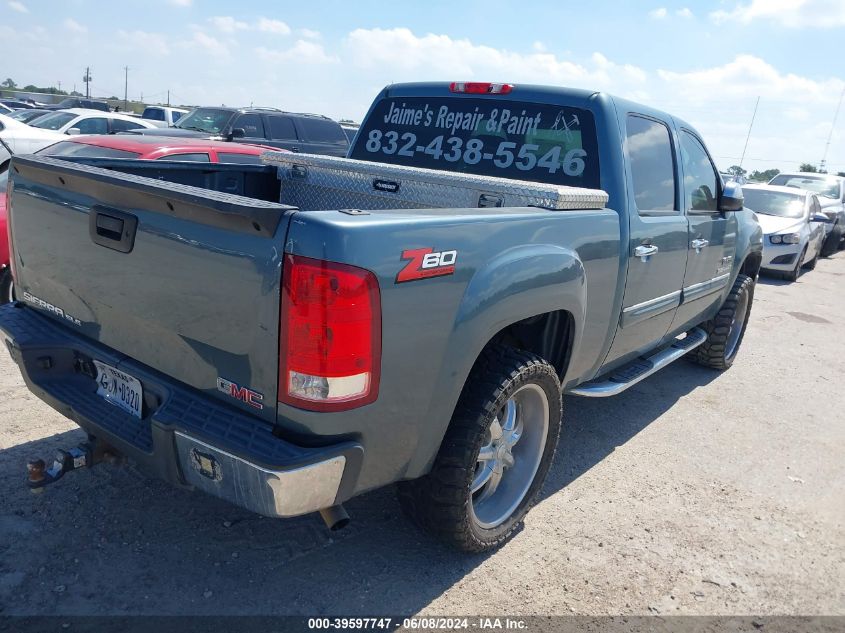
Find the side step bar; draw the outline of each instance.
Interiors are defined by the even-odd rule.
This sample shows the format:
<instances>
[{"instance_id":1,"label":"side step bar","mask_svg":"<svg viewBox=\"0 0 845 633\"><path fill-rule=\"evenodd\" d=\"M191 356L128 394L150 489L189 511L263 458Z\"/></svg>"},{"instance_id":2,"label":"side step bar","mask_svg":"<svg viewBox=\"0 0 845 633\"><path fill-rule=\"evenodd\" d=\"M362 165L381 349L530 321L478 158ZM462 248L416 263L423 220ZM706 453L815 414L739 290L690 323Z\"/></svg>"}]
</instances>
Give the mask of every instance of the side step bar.
<instances>
[{"instance_id":1,"label":"side step bar","mask_svg":"<svg viewBox=\"0 0 845 633\"><path fill-rule=\"evenodd\" d=\"M615 370L608 376L599 378L582 384L568 391L568 394L586 397L608 397L616 395L622 392L680 358L693 349L704 343L707 338L706 332L700 328L695 328L686 334L685 338L676 341L669 346L647 357L639 357L628 364Z\"/></svg>"}]
</instances>

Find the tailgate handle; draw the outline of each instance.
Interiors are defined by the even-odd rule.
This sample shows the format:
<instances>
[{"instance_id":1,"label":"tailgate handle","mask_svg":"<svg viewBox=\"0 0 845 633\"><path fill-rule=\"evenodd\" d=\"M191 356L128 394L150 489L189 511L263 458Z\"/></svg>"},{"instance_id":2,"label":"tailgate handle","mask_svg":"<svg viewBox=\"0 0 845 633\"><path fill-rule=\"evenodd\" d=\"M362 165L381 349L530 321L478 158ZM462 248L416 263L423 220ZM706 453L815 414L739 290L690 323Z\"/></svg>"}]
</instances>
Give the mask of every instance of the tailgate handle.
<instances>
[{"instance_id":1,"label":"tailgate handle","mask_svg":"<svg viewBox=\"0 0 845 633\"><path fill-rule=\"evenodd\" d=\"M138 220L134 215L113 209L97 206L93 206L89 214L89 235L94 243L119 252L128 253L133 249Z\"/></svg>"}]
</instances>

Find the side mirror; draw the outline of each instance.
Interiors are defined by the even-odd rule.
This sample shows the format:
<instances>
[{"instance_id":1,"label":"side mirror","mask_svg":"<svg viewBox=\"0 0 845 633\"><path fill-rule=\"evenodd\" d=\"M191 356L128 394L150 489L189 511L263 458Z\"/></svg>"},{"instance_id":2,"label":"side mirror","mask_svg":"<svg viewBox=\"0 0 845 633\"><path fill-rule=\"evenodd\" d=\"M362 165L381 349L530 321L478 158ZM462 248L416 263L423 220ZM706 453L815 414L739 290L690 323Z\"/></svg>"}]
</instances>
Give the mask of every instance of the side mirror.
<instances>
[{"instance_id":1,"label":"side mirror","mask_svg":"<svg viewBox=\"0 0 845 633\"><path fill-rule=\"evenodd\" d=\"M71 128L65 133L68 135L74 136L75 135L80 135L82 131L78 128Z\"/></svg>"},{"instance_id":2,"label":"side mirror","mask_svg":"<svg viewBox=\"0 0 845 633\"><path fill-rule=\"evenodd\" d=\"M735 181L731 181L725 184L719 200L718 209L724 212L736 212L743 210L744 200L741 185Z\"/></svg>"},{"instance_id":3,"label":"side mirror","mask_svg":"<svg viewBox=\"0 0 845 633\"><path fill-rule=\"evenodd\" d=\"M826 214L822 213L817 213L811 217L811 222L828 223L832 223L832 221Z\"/></svg>"},{"instance_id":4,"label":"side mirror","mask_svg":"<svg viewBox=\"0 0 845 633\"><path fill-rule=\"evenodd\" d=\"M245 129L243 128L233 128L231 135L232 138L243 138L246 136Z\"/></svg>"}]
</instances>

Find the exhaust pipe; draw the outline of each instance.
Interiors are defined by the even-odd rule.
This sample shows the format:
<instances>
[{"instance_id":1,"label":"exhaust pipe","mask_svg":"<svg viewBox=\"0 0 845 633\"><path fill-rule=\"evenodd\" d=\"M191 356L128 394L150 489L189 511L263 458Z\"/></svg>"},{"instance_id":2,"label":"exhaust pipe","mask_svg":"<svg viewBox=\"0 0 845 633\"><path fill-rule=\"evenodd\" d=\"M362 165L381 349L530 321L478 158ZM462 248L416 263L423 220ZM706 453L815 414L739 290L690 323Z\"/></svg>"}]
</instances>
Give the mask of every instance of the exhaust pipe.
<instances>
[{"instance_id":1,"label":"exhaust pipe","mask_svg":"<svg viewBox=\"0 0 845 633\"><path fill-rule=\"evenodd\" d=\"M350 521L350 518L343 505L339 504L327 508L321 509L319 513L330 531L337 531L342 529L347 526Z\"/></svg>"}]
</instances>

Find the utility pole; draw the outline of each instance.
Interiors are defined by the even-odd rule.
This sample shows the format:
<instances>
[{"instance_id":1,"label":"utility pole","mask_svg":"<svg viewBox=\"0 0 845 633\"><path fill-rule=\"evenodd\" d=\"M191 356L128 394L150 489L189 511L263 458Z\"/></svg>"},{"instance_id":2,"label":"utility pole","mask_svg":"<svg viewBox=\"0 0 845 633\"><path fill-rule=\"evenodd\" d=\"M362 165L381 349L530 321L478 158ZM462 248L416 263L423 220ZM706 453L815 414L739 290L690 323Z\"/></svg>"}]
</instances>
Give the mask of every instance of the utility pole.
<instances>
[{"instance_id":1,"label":"utility pole","mask_svg":"<svg viewBox=\"0 0 845 633\"><path fill-rule=\"evenodd\" d=\"M125 74L125 83L124 104L124 112L128 111L128 74L129 66L124 66Z\"/></svg>"},{"instance_id":2,"label":"utility pole","mask_svg":"<svg viewBox=\"0 0 845 633\"><path fill-rule=\"evenodd\" d=\"M90 100L90 83L92 79L90 73L90 67L86 67L86 71L83 80L86 85L86 98Z\"/></svg>"},{"instance_id":3,"label":"utility pole","mask_svg":"<svg viewBox=\"0 0 845 633\"><path fill-rule=\"evenodd\" d=\"M820 165L820 172L826 172L826 159L839 113L845 93L845 87L843 87L843 91L840 95L839 101L834 116L830 131L825 147L824 153Z\"/></svg>"},{"instance_id":4,"label":"utility pole","mask_svg":"<svg viewBox=\"0 0 845 633\"><path fill-rule=\"evenodd\" d=\"M739 167L742 168L742 166L753 126L760 100L760 97L758 96L756 101L755 106L750 124L744 148L740 160Z\"/></svg>"},{"instance_id":5,"label":"utility pole","mask_svg":"<svg viewBox=\"0 0 845 633\"><path fill-rule=\"evenodd\" d=\"M167 106L170 107L170 91L168 88L167 93Z\"/></svg>"},{"instance_id":6,"label":"utility pole","mask_svg":"<svg viewBox=\"0 0 845 633\"><path fill-rule=\"evenodd\" d=\"M61 92L61 81L60 80L58 81L57 82L59 92Z\"/></svg>"}]
</instances>

